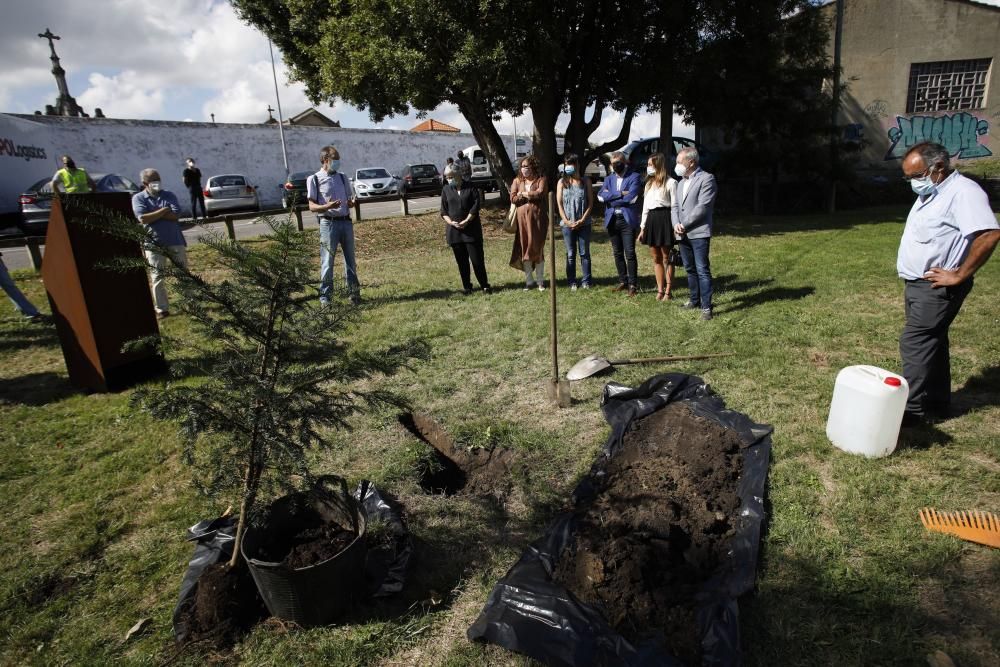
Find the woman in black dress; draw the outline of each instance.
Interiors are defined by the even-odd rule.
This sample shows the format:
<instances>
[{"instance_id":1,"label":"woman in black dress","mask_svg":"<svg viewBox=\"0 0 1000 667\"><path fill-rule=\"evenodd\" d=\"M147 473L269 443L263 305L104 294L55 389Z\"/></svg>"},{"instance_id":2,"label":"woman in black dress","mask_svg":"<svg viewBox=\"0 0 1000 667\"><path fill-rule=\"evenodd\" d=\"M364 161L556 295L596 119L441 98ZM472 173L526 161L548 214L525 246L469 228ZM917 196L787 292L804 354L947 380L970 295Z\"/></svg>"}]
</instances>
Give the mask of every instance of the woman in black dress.
<instances>
[{"instance_id":1,"label":"woman in black dress","mask_svg":"<svg viewBox=\"0 0 1000 667\"><path fill-rule=\"evenodd\" d=\"M480 287L485 294L491 292L486 270L483 246L483 237L479 214L480 208L480 191L467 182L463 182L461 173L456 167L450 167L445 170L446 185L442 188L440 213L446 224L446 241L451 247L455 256L463 286L463 294L470 294L473 290L470 275L470 262Z\"/></svg>"}]
</instances>

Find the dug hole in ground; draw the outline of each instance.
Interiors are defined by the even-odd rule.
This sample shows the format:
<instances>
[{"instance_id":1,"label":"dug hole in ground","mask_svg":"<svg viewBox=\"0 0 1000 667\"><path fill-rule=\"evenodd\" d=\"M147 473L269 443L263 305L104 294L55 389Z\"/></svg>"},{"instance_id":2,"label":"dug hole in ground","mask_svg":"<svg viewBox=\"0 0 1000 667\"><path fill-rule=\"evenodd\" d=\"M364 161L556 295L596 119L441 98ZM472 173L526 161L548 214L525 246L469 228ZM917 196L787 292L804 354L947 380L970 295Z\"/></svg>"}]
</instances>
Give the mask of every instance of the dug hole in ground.
<instances>
[{"instance_id":1,"label":"dug hole in ground","mask_svg":"<svg viewBox=\"0 0 1000 667\"><path fill-rule=\"evenodd\" d=\"M602 455L575 491L572 509L556 519L495 587L482 613L468 632L469 638L495 643L552 665L607 664L644 665L738 664L740 659L737 597L753 588L759 548L771 429L727 408L698 377L676 374L654 377L635 390L613 384L606 386L601 408L614 429Z\"/></svg>"}]
</instances>

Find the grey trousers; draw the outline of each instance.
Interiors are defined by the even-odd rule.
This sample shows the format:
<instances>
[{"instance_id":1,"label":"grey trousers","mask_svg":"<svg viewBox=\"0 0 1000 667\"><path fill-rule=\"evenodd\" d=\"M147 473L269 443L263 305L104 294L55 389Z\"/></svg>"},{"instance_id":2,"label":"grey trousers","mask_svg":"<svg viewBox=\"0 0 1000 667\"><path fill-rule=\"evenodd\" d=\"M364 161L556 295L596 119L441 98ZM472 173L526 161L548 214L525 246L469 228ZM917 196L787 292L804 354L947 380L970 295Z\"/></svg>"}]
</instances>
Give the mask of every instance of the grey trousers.
<instances>
[{"instance_id":1,"label":"grey trousers","mask_svg":"<svg viewBox=\"0 0 1000 667\"><path fill-rule=\"evenodd\" d=\"M906 410L919 415L947 416L951 397L951 380L948 329L973 286L971 278L962 284L951 287L934 288L931 283L925 280L906 281L904 292L904 302L906 321L900 337L899 345L904 375L909 385L909 394Z\"/></svg>"}]
</instances>

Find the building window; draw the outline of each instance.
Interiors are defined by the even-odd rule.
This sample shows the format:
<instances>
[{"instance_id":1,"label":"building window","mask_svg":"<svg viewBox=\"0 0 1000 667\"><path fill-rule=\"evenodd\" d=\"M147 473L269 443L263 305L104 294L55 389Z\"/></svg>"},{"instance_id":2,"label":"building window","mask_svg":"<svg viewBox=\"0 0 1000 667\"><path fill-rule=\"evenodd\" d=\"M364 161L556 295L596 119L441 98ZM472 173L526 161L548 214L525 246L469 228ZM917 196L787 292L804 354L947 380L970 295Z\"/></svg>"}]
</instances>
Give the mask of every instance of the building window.
<instances>
[{"instance_id":1,"label":"building window","mask_svg":"<svg viewBox=\"0 0 1000 667\"><path fill-rule=\"evenodd\" d=\"M911 64L907 100L907 113L980 109L984 107L986 88L991 62L990 58L963 60Z\"/></svg>"}]
</instances>

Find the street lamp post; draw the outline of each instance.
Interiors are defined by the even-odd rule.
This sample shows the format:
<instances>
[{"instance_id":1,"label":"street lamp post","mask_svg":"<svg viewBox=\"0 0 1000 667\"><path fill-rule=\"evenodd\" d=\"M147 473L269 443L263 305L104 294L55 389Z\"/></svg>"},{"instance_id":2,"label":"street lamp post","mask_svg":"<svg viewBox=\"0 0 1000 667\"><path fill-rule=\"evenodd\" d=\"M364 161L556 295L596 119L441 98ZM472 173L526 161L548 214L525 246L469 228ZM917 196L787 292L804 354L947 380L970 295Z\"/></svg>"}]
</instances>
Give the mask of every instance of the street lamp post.
<instances>
[{"instance_id":1,"label":"street lamp post","mask_svg":"<svg viewBox=\"0 0 1000 667\"><path fill-rule=\"evenodd\" d=\"M283 130L283 120L280 102L273 52L273 48L270 38L268 41L274 82L277 105L278 117L278 127L282 150L284 165L287 179L290 173L288 163L287 152Z\"/></svg>"}]
</instances>

